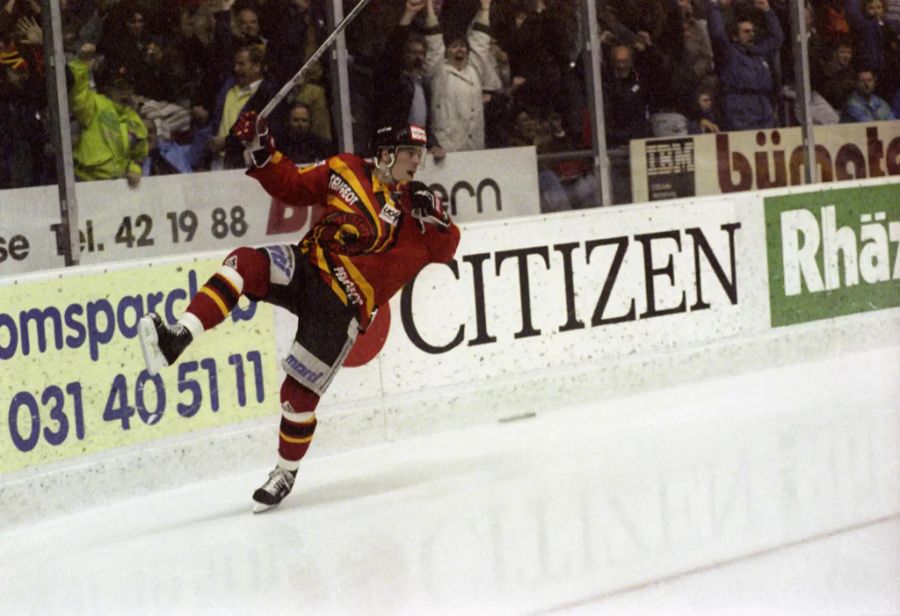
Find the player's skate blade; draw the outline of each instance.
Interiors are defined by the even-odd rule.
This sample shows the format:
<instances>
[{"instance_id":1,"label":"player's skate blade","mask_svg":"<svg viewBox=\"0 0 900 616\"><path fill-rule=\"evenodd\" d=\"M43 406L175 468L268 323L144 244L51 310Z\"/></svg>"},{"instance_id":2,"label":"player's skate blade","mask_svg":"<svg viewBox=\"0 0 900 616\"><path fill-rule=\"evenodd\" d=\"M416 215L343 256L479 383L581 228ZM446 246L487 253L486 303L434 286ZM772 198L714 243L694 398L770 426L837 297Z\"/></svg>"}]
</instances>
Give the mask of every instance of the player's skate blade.
<instances>
[{"instance_id":1,"label":"player's skate blade","mask_svg":"<svg viewBox=\"0 0 900 616\"><path fill-rule=\"evenodd\" d=\"M146 315L139 320L138 325L138 333L142 351L147 371L151 375L157 374L161 368L169 365L162 351L159 346L159 341L157 329L150 315Z\"/></svg>"},{"instance_id":2,"label":"player's skate blade","mask_svg":"<svg viewBox=\"0 0 900 616\"><path fill-rule=\"evenodd\" d=\"M270 472L268 479L263 485L254 492L253 497L254 503L253 513L260 513L278 505L290 492L293 486L297 470L290 471L276 466L274 470Z\"/></svg>"}]
</instances>

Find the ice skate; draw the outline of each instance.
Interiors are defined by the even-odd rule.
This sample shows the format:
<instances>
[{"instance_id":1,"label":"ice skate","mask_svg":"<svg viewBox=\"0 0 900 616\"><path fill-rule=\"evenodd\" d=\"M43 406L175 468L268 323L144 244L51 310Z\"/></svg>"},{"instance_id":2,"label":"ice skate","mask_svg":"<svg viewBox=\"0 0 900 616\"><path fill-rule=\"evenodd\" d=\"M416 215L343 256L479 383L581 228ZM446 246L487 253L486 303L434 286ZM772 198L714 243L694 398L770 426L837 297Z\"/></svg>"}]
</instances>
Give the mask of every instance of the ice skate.
<instances>
[{"instance_id":1,"label":"ice skate","mask_svg":"<svg viewBox=\"0 0 900 616\"><path fill-rule=\"evenodd\" d=\"M253 513L259 513L267 510L279 504L290 492L294 483L297 471L290 471L277 466L270 472L268 480L258 489L254 492L253 497L255 504L253 509Z\"/></svg>"},{"instance_id":2,"label":"ice skate","mask_svg":"<svg viewBox=\"0 0 900 616\"><path fill-rule=\"evenodd\" d=\"M147 370L152 375L158 373L161 368L172 364L189 344L192 340L192 334L182 325L167 326L156 313L151 313L139 319L138 332Z\"/></svg>"}]
</instances>

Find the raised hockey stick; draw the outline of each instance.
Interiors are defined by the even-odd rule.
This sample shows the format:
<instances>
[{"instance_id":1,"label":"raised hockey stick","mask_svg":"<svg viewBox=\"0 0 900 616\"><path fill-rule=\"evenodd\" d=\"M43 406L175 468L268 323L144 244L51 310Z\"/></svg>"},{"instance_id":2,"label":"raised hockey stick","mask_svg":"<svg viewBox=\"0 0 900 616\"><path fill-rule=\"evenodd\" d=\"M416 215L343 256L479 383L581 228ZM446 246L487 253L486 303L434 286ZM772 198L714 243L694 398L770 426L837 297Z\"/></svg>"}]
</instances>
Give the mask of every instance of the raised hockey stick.
<instances>
[{"instance_id":1,"label":"raised hockey stick","mask_svg":"<svg viewBox=\"0 0 900 616\"><path fill-rule=\"evenodd\" d=\"M258 115L257 126L259 122L268 116L274 109L296 85L302 81L304 75L309 69L324 53L347 26L362 10L371 0L361 0L343 19L335 28L334 30L296 73L279 91L267 104Z\"/></svg>"}]
</instances>

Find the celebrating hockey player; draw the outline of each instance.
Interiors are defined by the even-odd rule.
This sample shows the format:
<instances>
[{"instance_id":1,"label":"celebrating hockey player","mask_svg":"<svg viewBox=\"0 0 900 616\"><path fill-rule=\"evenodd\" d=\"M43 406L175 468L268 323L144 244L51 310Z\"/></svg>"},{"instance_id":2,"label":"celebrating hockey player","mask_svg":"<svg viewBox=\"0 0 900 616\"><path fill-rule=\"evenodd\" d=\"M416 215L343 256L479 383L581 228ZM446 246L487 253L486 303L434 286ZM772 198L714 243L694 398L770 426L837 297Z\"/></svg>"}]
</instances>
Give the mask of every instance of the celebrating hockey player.
<instances>
[{"instance_id":1,"label":"celebrating hockey player","mask_svg":"<svg viewBox=\"0 0 900 616\"><path fill-rule=\"evenodd\" d=\"M300 461L307 452L316 428L316 407L360 332L364 332L377 310L429 263L449 263L459 242L459 232L438 196L413 178L425 154L425 129L416 125L389 126L376 131L373 160L366 160L352 154L339 154L317 164L298 168L278 151L263 122L251 111L240 117L232 132L244 143L249 176L256 178L270 195L286 203L299 206L317 204L325 208L325 213L298 244L236 248L190 302L186 312L171 326L153 312L140 319L139 334L147 370L152 374L175 362L195 337L222 322L243 295L280 306L298 316L298 325L289 354L282 362L287 375L280 389L281 413L277 464L266 482L253 494L255 513L278 505L293 487Z\"/></svg>"}]
</instances>

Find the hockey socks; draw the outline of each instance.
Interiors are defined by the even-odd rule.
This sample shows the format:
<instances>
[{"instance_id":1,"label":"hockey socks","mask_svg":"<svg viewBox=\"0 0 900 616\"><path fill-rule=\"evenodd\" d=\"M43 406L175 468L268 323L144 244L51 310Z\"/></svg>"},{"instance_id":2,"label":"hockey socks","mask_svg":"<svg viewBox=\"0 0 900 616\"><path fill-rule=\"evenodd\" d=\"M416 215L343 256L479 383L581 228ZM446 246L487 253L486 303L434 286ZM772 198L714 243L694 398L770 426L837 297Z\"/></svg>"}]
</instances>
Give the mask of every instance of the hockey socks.
<instances>
[{"instance_id":1,"label":"hockey socks","mask_svg":"<svg viewBox=\"0 0 900 616\"><path fill-rule=\"evenodd\" d=\"M199 321L203 330L207 330L221 323L228 315L235 306L240 298L243 288L243 280L237 271L226 265L222 265L217 271L200 289L188 306L187 313L192 315Z\"/></svg>"},{"instance_id":2,"label":"hockey socks","mask_svg":"<svg viewBox=\"0 0 900 616\"><path fill-rule=\"evenodd\" d=\"M315 411L319 398L316 394L301 385L291 377L287 377L281 387L282 411L279 433L279 457L278 466L287 470L297 470L300 461L309 449L317 424Z\"/></svg>"},{"instance_id":3,"label":"hockey socks","mask_svg":"<svg viewBox=\"0 0 900 616\"><path fill-rule=\"evenodd\" d=\"M267 294L269 281L269 258L261 251L253 248L241 247L231 252L217 271L200 289L187 308L187 313L194 315L202 326L202 330L207 330L221 323L235 307L242 294L246 293L252 298L261 298ZM186 322L185 327L191 327Z\"/></svg>"}]
</instances>

